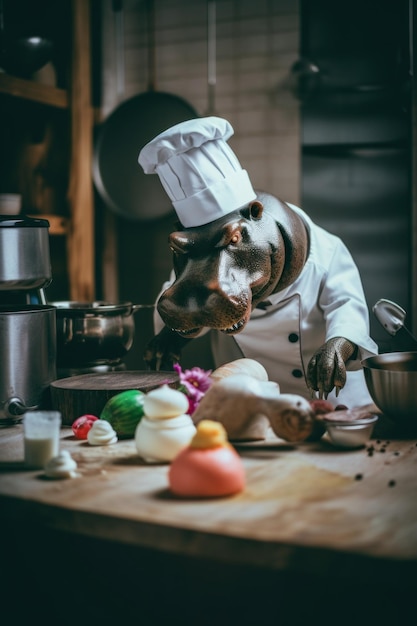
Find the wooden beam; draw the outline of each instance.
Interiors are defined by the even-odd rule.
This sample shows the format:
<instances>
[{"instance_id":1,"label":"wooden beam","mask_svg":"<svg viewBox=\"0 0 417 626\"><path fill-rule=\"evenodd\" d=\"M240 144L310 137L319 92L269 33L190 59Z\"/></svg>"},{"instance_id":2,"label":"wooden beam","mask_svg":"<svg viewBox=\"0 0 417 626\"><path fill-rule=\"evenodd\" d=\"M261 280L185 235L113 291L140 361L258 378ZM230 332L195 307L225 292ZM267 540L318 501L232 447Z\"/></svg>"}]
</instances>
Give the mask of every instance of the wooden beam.
<instances>
[{"instance_id":1,"label":"wooden beam","mask_svg":"<svg viewBox=\"0 0 417 626\"><path fill-rule=\"evenodd\" d=\"M92 175L93 110L91 100L91 67L90 0L71 0L73 21L72 70L70 93L71 123L71 148L70 179L68 196L71 209L71 221L68 239L70 299L80 301L91 301L95 299L95 261L94 238L94 203Z\"/></svg>"}]
</instances>

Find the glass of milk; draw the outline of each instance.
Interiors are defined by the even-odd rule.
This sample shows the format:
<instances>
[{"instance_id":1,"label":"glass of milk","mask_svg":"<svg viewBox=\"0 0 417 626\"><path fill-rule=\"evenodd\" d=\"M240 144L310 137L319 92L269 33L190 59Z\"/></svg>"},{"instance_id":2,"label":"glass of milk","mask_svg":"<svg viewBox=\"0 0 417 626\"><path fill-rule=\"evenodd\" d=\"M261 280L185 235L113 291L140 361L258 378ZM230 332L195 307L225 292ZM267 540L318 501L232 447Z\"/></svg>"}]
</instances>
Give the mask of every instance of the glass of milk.
<instances>
[{"instance_id":1,"label":"glass of milk","mask_svg":"<svg viewBox=\"0 0 417 626\"><path fill-rule=\"evenodd\" d=\"M57 411L28 411L23 415L24 437L24 459L26 467L33 469L42 469L49 460L58 455L59 450L61 419L61 413Z\"/></svg>"}]
</instances>

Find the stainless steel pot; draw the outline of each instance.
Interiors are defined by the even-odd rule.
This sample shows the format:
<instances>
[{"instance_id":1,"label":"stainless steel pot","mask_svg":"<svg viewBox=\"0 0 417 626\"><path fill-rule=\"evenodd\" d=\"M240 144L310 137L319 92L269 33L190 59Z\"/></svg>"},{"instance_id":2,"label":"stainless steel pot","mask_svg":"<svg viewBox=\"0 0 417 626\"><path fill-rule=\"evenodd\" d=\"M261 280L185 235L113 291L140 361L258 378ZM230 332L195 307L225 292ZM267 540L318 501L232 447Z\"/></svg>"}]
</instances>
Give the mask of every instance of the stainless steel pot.
<instances>
[{"instance_id":1,"label":"stainless steel pot","mask_svg":"<svg viewBox=\"0 0 417 626\"><path fill-rule=\"evenodd\" d=\"M53 306L33 305L19 307L2 305L0 311L0 423L18 421L27 409L47 408L49 396L49 384L56 379L56 312Z\"/></svg>"},{"instance_id":2,"label":"stainless steel pot","mask_svg":"<svg viewBox=\"0 0 417 626\"><path fill-rule=\"evenodd\" d=\"M103 301L89 302L61 301L49 303L56 308L57 322L57 368L78 368L93 367L101 365L118 365L132 346L135 333L135 327L133 313L142 308L153 308L155 305L141 305L124 302L116 304Z\"/></svg>"},{"instance_id":3,"label":"stainless steel pot","mask_svg":"<svg viewBox=\"0 0 417 626\"><path fill-rule=\"evenodd\" d=\"M0 291L31 290L41 289L45 287L51 282L52 276L50 259L49 236L49 222L43 219L20 217L0 216Z\"/></svg>"}]
</instances>

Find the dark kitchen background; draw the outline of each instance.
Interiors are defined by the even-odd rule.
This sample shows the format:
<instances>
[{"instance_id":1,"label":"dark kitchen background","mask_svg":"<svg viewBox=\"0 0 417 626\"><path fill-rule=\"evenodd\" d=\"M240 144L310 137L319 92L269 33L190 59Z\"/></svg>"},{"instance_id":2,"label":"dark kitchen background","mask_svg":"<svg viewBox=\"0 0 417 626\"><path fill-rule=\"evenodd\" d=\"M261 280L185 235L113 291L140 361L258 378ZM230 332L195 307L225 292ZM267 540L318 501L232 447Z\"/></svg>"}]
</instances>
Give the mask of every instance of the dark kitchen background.
<instances>
[{"instance_id":1,"label":"dark kitchen background","mask_svg":"<svg viewBox=\"0 0 417 626\"><path fill-rule=\"evenodd\" d=\"M413 75L415 0L377 0L338 2L323 0L111 0L101 2L2 0L5 18L0 34L4 43L6 27L18 30L36 22L56 44L53 60L28 79L69 89L68 65L74 57L74 47L82 47L85 37L70 32L72 6L90 7L91 104L94 110L92 163L77 163L77 153L70 149L71 126L59 107L28 108L8 96L2 97L0 192L5 192L5 180L24 191L27 212L68 217L71 236L91 227L87 221L82 223L83 195L79 196L76 220L72 219L67 171L69 161L90 177L94 203L93 240L95 298L153 304L163 282L169 276L171 261L167 240L175 216L156 176L145 178L135 160L145 141L181 118L217 114L230 120L236 132L230 142L255 185L303 208L319 224L343 238L359 266L370 310L371 332L383 352L396 345L372 315L372 306L380 297L395 301L407 311L407 325L415 330L417 324L415 234L416 198L416 89ZM74 290L67 269L82 250L67 245L65 235L51 237L53 281L47 292L50 300L67 299ZM152 334L152 312L146 309L135 313L136 339L125 361L128 369L143 369L143 351ZM48 194L39 195L38 187L24 177L14 181L15 163L21 173L22 162L38 176L40 159L52 182ZM184 366L211 367L207 338L193 342L184 355ZM83 267L77 269L77 281L83 281ZM169 94L165 103L157 94ZM0 94L5 93L0 76Z\"/></svg>"},{"instance_id":2,"label":"dark kitchen background","mask_svg":"<svg viewBox=\"0 0 417 626\"><path fill-rule=\"evenodd\" d=\"M411 189L412 159L412 117L410 67L411 46L409 13L411 5L408 1L390 2L361 2L357 0L337 4L327 0L301 0L301 62L297 72L301 112L301 204L318 223L343 238L358 264L369 306L383 296L401 304L409 313L412 309L412 199ZM382 350L389 350L390 344L383 328L371 313L372 334Z\"/></svg>"}]
</instances>

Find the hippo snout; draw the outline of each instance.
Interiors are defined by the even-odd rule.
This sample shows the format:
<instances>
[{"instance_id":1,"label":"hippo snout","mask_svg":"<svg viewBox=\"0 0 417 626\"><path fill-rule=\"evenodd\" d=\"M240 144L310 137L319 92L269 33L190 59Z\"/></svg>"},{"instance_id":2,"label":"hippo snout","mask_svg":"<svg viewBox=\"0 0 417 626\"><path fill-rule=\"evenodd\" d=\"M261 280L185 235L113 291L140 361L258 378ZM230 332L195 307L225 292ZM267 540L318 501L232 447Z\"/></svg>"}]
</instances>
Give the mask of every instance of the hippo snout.
<instances>
[{"instance_id":1,"label":"hippo snout","mask_svg":"<svg viewBox=\"0 0 417 626\"><path fill-rule=\"evenodd\" d=\"M230 334L238 333L246 324L250 316L251 302L250 294L241 292L238 297L211 290L207 290L203 297L203 288L188 290L177 289L175 283L162 294L157 305L158 312L166 325L183 336L192 338L199 334L203 328L212 328Z\"/></svg>"}]
</instances>

